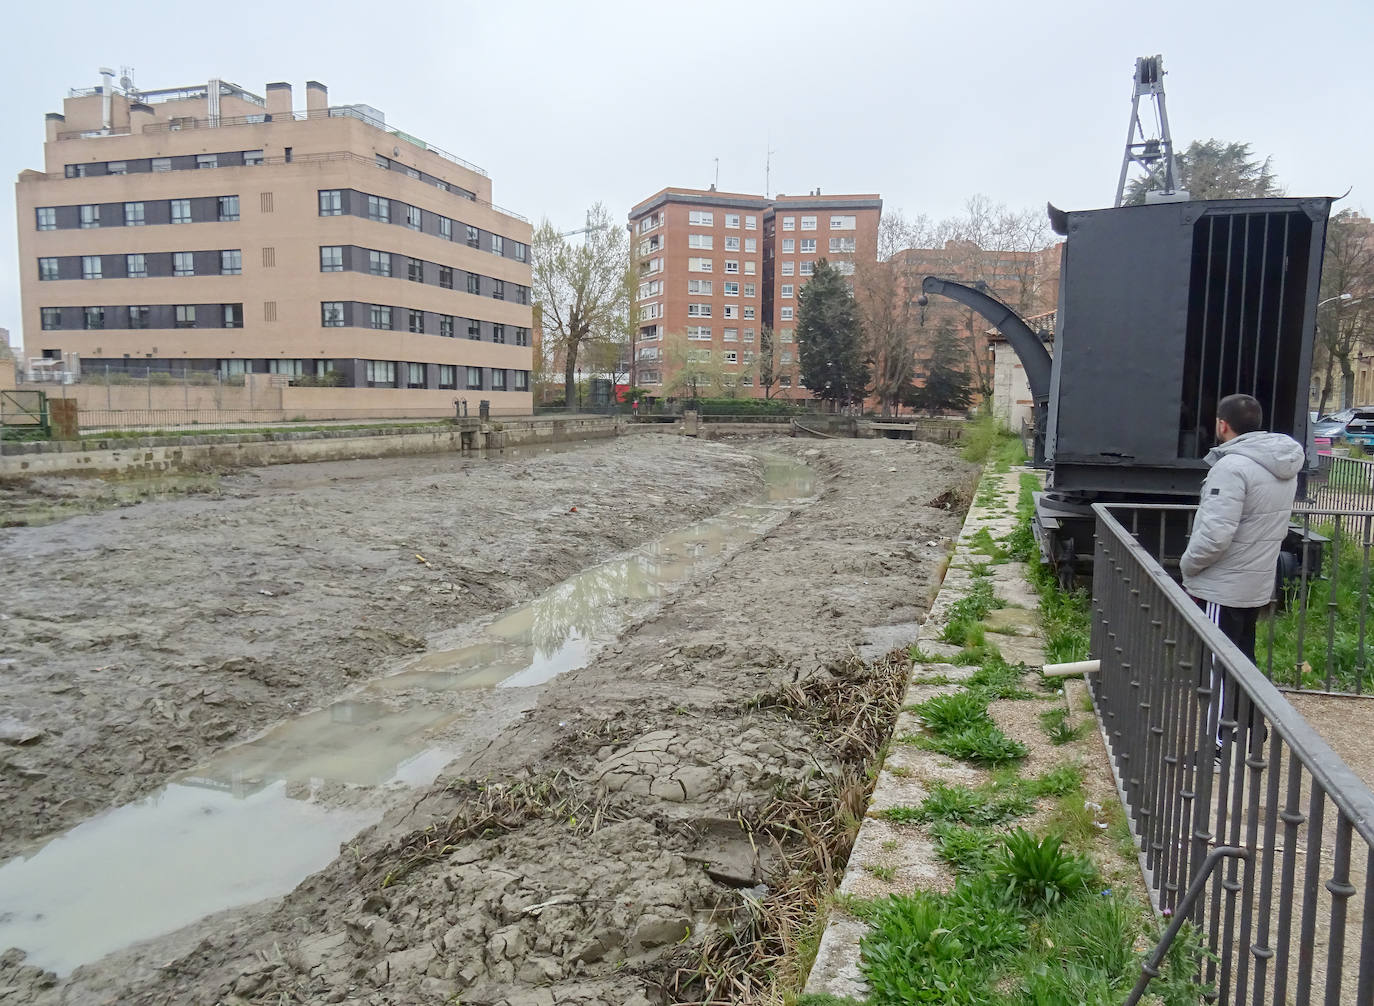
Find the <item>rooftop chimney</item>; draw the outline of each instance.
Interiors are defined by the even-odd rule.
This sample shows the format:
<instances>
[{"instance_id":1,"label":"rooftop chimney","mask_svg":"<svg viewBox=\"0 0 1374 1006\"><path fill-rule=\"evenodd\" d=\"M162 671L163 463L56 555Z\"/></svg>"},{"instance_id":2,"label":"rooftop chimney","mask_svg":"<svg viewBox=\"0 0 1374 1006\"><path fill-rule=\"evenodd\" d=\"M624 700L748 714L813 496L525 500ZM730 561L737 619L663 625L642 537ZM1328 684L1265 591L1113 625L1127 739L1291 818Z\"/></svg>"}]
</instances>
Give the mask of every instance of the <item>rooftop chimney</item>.
<instances>
[{"instance_id":1,"label":"rooftop chimney","mask_svg":"<svg viewBox=\"0 0 1374 1006\"><path fill-rule=\"evenodd\" d=\"M108 133L112 126L112 97L114 73L113 69L101 67L98 71L102 78L102 117L103 129Z\"/></svg>"},{"instance_id":2,"label":"rooftop chimney","mask_svg":"<svg viewBox=\"0 0 1374 1006\"><path fill-rule=\"evenodd\" d=\"M323 113L328 107L328 97L327 86L317 81L311 80L306 82L306 105L308 113Z\"/></svg>"},{"instance_id":3,"label":"rooftop chimney","mask_svg":"<svg viewBox=\"0 0 1374 1006\"><path fill-rule=\"evenodd\" d=\"M46 113L45 118L45 137L47 142L55 142L58 134L65 122L65 116L60 113Z\"/></svg>"},{"instance_id":4,"label":"rooftop chimney","mask_svg":"<svg viewBox=\"0 0 1374 1006\"><path fill-rule=\"evenodd\" d=\"M275 82L266 84L266 110L270 116L286 116L292 111L292 87L290 83L284 82Z\"/></svg>"}]
</instances>

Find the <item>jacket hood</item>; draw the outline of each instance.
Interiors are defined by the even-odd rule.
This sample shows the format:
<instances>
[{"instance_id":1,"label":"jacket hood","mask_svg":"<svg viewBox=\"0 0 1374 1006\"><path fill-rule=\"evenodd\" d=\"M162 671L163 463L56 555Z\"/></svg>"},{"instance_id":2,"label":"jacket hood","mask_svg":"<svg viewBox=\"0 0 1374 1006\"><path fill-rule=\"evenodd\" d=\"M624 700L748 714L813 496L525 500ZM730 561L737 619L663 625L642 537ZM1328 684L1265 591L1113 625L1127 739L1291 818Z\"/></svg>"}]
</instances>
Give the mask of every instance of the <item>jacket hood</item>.
<instances>
[{"instance_id":1,"label":"jacket hood","mask_svg":"<svg viewBox=\"0 0 1374 1006\"><path fill-rule=\"evenodd\" d=\"M1297 441L1284 434L1258 431L1239 436L1226 443L1214 447L1205 458L1209 465L1215 465L1223 456L1236 455L1245 457L1261 465L1275 477L1281 480L1292 480L1302 468L1305 461L1305 451Z\"/></svg>"}]
</instances>

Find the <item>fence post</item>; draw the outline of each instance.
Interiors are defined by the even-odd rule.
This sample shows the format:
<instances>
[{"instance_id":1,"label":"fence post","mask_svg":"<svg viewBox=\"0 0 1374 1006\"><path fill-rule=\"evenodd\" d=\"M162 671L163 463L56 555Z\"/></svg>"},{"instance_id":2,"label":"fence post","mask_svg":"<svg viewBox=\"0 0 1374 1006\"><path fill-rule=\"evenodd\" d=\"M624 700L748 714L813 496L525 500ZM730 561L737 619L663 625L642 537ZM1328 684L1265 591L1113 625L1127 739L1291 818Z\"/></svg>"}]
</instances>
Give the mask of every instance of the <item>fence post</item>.
<instances>
[{"instance_id":1,"label":"fence post","mask_svg":"<svg viewBox=\"0 0 1374 1006\"><path fill-rule=\"evenodd\" d=\"M150 412L152 408L151 387L151 366L145 368L145 380L147 396L147 407Z\"/></svg>"},{"instance_id":2,"label":"fence post","mask_svg":"<svg viewBox=\"0 0 1374 1006\"><path fill-rule=\"evenodd\" d=\"M112 404L110 382L109 366L107 363L104 368L105 374L105 381L107 392L107 411L112 411Z\"/></svg>"}]
</instances>

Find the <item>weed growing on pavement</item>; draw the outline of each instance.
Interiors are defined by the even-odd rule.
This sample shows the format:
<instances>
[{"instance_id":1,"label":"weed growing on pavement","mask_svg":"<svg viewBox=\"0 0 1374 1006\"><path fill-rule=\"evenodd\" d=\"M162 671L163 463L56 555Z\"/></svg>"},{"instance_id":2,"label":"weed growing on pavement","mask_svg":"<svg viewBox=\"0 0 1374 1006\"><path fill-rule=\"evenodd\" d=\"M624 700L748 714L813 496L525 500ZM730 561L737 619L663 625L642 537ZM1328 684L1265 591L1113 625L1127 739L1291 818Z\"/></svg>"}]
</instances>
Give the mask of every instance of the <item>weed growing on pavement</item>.
<instances>
[{"instance_id":1,"label":"weed growing on pavement","mask_svg":"<svg viewBox=\"0 0 1374 1006\"><path fill-rule=\"evenodd\" d=\"M1040 722L1043 729L1053 744L1059 746L1073 742L1081 736L1086 723L1070 724L1068 710L1062 706L1057 706L1040 714Z\"/></svg>"},{"instance_id":2,"label":"weed growing on pavement","mask_svg":"<svg viewBox=\"0 0 1374 1006\"><path fill-rule=\"evenodd\" d=\"M988 827L960 825L948 822L937 822L931 826L931 832L936 840L937 854L958 873L973 873L985 871L988 867L997 844L997 836Z\"/></svg>"},{"instance_id":3,"label":"weed growing on pavement","mask_svg":"<svg viewBox=\"0 0 1374 1006\"><path fill-rule=\"evenodd\" d=\"M986 527L982 527L973 535L970 541L970 547L972 551L988 556L992 564L1001 564L1007 561L1010 554L1007 548L997 542Z\"/></svg>"},{"instance_id":4,"label":"weed growing on pavement","mask_svg":"<svg viewBox=\"0 0 1374 1006\"><path fill-rule=\"evenodd\" d=\"M1022 687L1022 682L1027 671L1025 664L1010 665L995 649L985 655L978 668L965 683L967 688L990 699L1021 699L1030 698L1032 694Z\"/></svg>"},{"instance_id":5,"label":"weed growing on pavement","mask_svg":"<svg viewBox=\"0 0 1374 1006\"><path fill-rule=\"evenodd\" d=\"M1054 835L1039 837L1019 827L1005 837L994 863L994 872L1004 877L1007 893L1028 907L1050 908L1084 891L1096 877L1096 870L1086 857L1073 854L1065 849L1062 837Z\"/></svg>"},{"instance_id":6,"label":"weed growing on pavement","mask_svg":"<svg viewBox=\"0 0 1374 1006\"><path fill-rule=\"evenodd\" d=\"M995 417L987 412L967 424L964 433L961 452L965 460L977 463L989 463L996 472L1006 473L1012 465L1025 463L1026 457L1025 450L1020 438L1003 427Z\"/></svg>"},{"instance_id":7,"label":"weed growing on pavement","mask_svg":"<svg viewBox=\"0 0 1374 1006\"><path fill-rule=\"evenodd\" d=\"M872 876L883 881L890 882L895 878L895 868L888 866L884 866L873 864L865 864L863 869Z\"/></svg>"},{"instance_id":8,"label":"weed growing on pavement","mask_svg":"<svg viewBox=\"0 0 1374 1006\"><path fill-rule=\"evenodd\" d=\"M948 694L937 695L911 707L932 732L939 733L962 730L972 726L990 722L987 699L971 691L961 691Z\"/></svg>"}]
</instances>

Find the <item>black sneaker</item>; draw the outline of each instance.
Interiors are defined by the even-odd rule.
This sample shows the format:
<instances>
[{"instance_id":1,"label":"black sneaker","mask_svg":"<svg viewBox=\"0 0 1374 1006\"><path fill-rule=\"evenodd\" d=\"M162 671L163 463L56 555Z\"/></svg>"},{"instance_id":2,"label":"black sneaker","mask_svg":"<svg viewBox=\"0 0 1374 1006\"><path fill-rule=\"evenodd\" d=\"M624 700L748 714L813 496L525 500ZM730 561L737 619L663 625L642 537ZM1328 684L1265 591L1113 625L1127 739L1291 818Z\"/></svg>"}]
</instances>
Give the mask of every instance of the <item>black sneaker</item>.
<instances>
[{"instance_id":1,"label":"black sneaker","mask_svg":"<svg viewBox=\"0 0 1374 1006\"><path fill-rule=\"evenodd\" d=\"M1214 774L1219 774L1222 770L1222 761L1223 749L1221 745L1217 745L1215 751L1213 763L1213 770Z\"/></svg>"}]
</instances>

